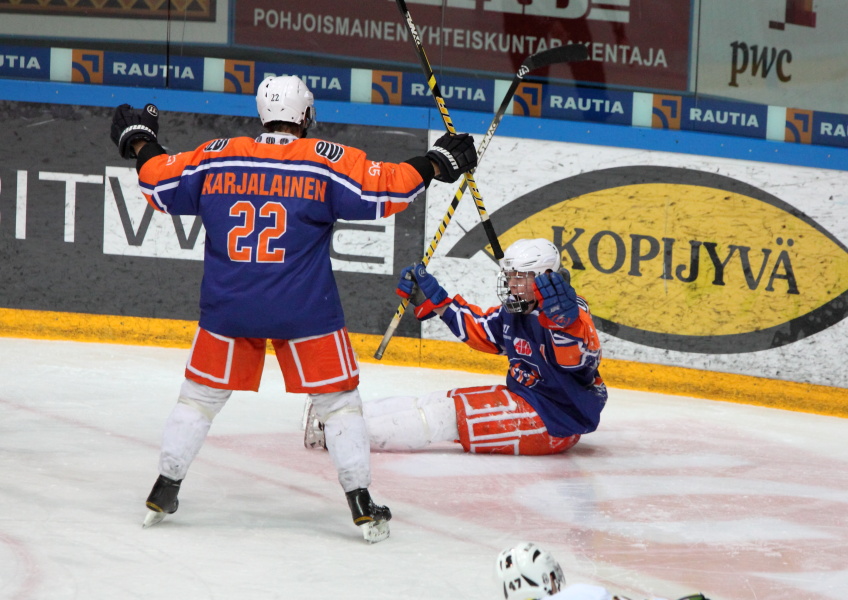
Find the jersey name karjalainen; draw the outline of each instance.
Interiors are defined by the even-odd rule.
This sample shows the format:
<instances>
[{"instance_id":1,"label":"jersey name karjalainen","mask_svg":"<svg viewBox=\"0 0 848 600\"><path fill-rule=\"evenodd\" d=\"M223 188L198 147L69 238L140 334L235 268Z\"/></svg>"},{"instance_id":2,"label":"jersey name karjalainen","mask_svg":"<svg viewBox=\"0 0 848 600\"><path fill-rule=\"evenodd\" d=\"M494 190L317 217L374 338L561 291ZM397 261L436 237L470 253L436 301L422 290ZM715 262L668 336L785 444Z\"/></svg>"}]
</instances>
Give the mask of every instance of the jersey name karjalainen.
<instances>
[{"instance_id":1,"label":"jersey name karjalainen","mask_svg":"<svg viewBox=\"0 0 848 600\"><path fill-rule=\"evenodd\" d=\"M162 154L146 161L139 174L140 189L154 209L173 215L200 215L206 231L204 270L200 299L200 327L225 336L289 339L329 333L345 326L342 307L333 277L329 249L335 220L375 220L402 211L425 187L419 172L410 165L370 161L362 150L316 139L298 139L288 134L264 134L255 140L247 137L214 140L191 151L173 155Z\"/></svg>"},{"instance_id":2,"label":"jersey name karjalainen","mask_svg":"<svg viewBox=\"0 0 848 600\"><path fill-rule=\"evenodd\" d=\"M527 314L508 313L501 305L484 310L468 303L458 294L447 307L441 318L458 338L477 350L507 356L510 361L506 384L508 389L525 399L541 417L549 433L556 438L592 432L597 428L607 397L607 391L598 371L601 355L600 342L585 300L578 296L579 318L565 329L551 329L541 326L538 308Z\"/></svg>"}]
</instances>

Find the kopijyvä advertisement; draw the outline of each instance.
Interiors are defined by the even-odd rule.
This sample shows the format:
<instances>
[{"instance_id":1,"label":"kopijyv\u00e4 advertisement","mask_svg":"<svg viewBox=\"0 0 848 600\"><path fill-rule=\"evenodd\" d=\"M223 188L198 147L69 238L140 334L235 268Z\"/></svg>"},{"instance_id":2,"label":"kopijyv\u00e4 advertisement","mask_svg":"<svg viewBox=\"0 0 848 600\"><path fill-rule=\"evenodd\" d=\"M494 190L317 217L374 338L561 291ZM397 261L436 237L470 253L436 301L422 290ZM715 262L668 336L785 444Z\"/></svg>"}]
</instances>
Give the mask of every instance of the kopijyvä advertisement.
<instances>
[{"instance_id":1,"label":"kopijyv\u00e4 advertisement","mask_svg":"<svg viewBox=\"0 0 848 600\"><path fill-rule=\"evenodd\" d=\"M547 237L558 245L577 291L587 299L603 338L607 357L848 387L848 374L841 365L848 347L848 203L843 172L677 154L501 138L493 141L475 176L503 248L518 238ZM429 268L449 291L483 306L496 305L495 276L497 270L472 201L460 205ZM427 228L433 232L447 204L447 197L430 193ZM443 326L426 322L424 336L448 339Z\"/></svg>"}]
</instances>

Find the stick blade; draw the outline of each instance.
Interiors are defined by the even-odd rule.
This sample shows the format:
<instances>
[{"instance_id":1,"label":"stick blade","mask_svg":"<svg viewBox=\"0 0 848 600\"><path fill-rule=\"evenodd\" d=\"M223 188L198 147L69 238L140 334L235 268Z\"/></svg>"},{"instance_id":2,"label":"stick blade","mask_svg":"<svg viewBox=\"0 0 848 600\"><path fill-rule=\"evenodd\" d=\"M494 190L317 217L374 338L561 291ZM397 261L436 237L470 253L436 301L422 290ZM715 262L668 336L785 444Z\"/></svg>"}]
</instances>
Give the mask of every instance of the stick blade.
<instances>
[{"instance_id":1,"label":"stick blade","mask_svg":"<svg viewBox=\"0 0 848 600\"><path fill-rule=\"evenodd\" d=\"M588 50L586 46L582 44L567 44L569 45L560 46L553 48L531 55L524 60L523 65L530 71L554 64L570 62L579 62L587 60L589 56Z\"/></svg>"}]
</instances>

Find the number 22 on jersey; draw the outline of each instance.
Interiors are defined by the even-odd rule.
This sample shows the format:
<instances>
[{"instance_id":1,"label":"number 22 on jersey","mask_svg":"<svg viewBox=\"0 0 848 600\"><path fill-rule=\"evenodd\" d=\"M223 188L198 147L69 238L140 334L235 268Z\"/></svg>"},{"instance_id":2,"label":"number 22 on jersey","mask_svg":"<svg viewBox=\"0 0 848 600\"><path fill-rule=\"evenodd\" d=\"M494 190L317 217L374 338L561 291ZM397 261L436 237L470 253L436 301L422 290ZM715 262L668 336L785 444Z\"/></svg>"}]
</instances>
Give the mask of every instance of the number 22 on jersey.
<instances>
[{"instance_id":1,"label":"number 22 on jersey","mask_svg":"<svg viewBox=\"0 0 848 600\"><path fill-rule=\"evenodd\" d=\"M277 248L271 249L272 242L279 239L286 232L286 221L287 213L285 208L280 202L267 202L258 209L259 217L273 219L272 223L259 231L256 246L256 262L284 262L285 254L285 248ZM247 201L238 201L230 208L229 215L233 217L243 217L242 223L231 228L228 234L228 254L231 261L238 262L252 262L254 248L247 244L247 239L252 235L256 228L256 209L252 203Z\"/></svg>"}]
</instances>

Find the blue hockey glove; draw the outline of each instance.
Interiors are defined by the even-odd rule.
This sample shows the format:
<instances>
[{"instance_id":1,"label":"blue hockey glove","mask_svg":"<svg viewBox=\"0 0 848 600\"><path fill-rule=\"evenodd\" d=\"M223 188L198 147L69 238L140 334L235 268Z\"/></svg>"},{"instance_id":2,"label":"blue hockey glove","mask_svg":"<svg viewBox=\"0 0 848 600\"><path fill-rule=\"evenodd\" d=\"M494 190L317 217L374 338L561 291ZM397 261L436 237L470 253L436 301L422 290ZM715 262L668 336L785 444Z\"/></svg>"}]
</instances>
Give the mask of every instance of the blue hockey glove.
<instances>
[{"instance_id":1,"label":"blue hockey glove","mask_svg":"<svg viewBox=\"0 0 848 600\"><path fill-rule=\"evenodd\" d=\"M420 292L418 287L412 274L415 265L412 265L404 268L401 272L396 291L397 295L405 299L409 299L414 304L418 304L413 301L413 296Z\"/></svg>"},{"instance_id":2,"label":"blue hockey glove","mask_svg":"<svg viewBox=\"0 0 848 600\"><path fill-rule=\"evenodd\" d=\"M416 264L406 267L401 272L396 291L398 295L409 300L415 306L414 313L419 320L426 320L436 315L434 309L446 306L450 303L447 293L434 276L428 273L424 264L420 262Z\"/></svg>"},{"instance_id":3,"label":"blue hockey glove","mask_svg":"<svg viewBox=\"0 0 848 600\"><path fill-rule=\"evenodd\" d=\"M570 283L570 274L565 268L557 272L549 272L536 277L534 283L534 292L542 313L540 317L540 323L547 328L554 328L565 329L579 318L579 310L576 292Z\"/></svg>"}]
</instances>

